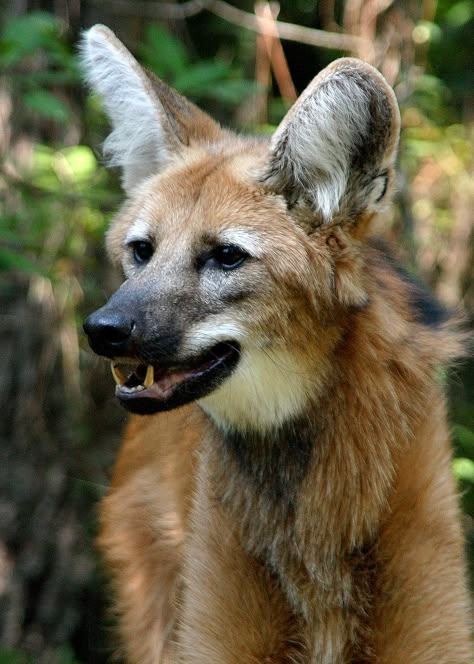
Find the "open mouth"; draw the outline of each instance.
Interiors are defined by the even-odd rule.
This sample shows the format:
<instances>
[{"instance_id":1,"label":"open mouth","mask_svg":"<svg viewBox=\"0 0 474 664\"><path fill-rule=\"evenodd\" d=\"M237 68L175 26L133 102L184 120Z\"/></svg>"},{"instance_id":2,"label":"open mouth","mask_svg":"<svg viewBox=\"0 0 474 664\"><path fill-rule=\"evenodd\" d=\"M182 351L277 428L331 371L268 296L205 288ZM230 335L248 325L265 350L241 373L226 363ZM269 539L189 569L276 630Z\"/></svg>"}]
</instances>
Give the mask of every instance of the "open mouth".
<instances>
[{"instance_id":1,"label":"open mouth","mask_svg":"<svg viewBox=\"0 0 474 664\"><path fill-rule=\"evenodd\" d=\"M214 390L234 369L239 359L240 351L237 343L228 341L220 343L190 361L167 367L156 364L148 364L129 358L113 359L111 365L112 373L116 383L116 396L127 409L137 414L149 414L174 408L202 397Z\"/></svg>"}]
</instances>

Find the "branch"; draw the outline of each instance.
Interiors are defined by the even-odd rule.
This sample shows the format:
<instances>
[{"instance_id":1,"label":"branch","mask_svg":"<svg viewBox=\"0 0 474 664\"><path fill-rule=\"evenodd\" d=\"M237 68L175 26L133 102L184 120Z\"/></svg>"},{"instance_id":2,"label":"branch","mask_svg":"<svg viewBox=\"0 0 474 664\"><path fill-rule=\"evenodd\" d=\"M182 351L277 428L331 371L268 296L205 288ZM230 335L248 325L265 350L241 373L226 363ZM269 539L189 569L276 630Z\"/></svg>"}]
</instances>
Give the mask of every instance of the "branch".
<instances>
[{"instance_id":1,"label":"branch","mask_svg":"<svg viewBox=\"0 0 474 664\"><path fill-rule=\"evenodd\" d=\"M137 15L147 18L152 18L182 20L206 10L228 22L258 33L274 36L276 27L279 38L306 44L317 47L356 52L366 45L364 40L356 36L320 30L285 22L263 18L258 18L252 14L236 8L222 0L189 0L179 5L168 3L153 4L139 0L132 3L128 0L106 0L107 4L112 5L114 12ZM104 7L104 0L92 0L92 4Z\"/></svg>"},{"instance_id":2,"label":"branch","mask_svg":"<svg viewBox=\"0 0 474 664\"><path fill-rule=\"evenodd\" d=\"M361 45L361 39L353 36L323 31L294 24L263 18L257 19L254 15L236 8L221 0L213 0L205 9L227 21L253 31L274 36L276 26L279 39L299 42L314 46L339 50L358 51Z\"/></svg>"},{"instance_id":3,"label":"branch","mask_svg":"<svg viewBox=\"0 0 474 664\"><path fill-rule=\"evenodd\" d=\"M280 8L277 2L272 3L272 6L267 2L259 0L254 7L258 22L269 18L273 25L273 35L263 34L262 36L267 52L282 98L291 103L295 102L298 95L294 86L282 45L277 32L275 25L278 14Z\"/></svg>"}]
</instances>

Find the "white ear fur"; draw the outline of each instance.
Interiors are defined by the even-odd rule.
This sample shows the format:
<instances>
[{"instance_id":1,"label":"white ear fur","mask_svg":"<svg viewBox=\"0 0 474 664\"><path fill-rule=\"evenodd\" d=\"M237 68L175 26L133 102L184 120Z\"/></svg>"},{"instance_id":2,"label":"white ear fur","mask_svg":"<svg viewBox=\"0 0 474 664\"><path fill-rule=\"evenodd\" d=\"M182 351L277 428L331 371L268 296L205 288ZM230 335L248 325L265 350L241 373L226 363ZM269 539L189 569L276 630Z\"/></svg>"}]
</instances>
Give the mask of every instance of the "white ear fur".
<instances>
[{"instance_id":1,"label":"white ear fur","mask_svg":"<svg viewBox=\"0 0 474 664\"><path fill-rule=\"evenodd\" d=\"M84 34L81 49L83 63L85 68L87 79L93 90L103 98L106 111L114 129L104 143L104 153L110 166L120 166L123 170L123 183L126 190L130 189L147 176L158 172L170 159L169 137L165 135L164 123L166 119L159 100L145 72L109 28L97 24Z\"/></svg>"},{"instance_id":2,"label":"white ear fur","mask_svg":"<svg viewBox=\"0 0 474 664\"><path fill-rule=\"evenodd\" d=\"M304 197L325 222L339 213L354 214L363 209L377 206L384 196L396 154L399 126L398 108L393 92L380 74L371 66L353 58L344 58L334 62L314 79L285 117L272 138L270 170L266 178L267 182L286 193L291 198Z\"/></svg>"}]
</instances>

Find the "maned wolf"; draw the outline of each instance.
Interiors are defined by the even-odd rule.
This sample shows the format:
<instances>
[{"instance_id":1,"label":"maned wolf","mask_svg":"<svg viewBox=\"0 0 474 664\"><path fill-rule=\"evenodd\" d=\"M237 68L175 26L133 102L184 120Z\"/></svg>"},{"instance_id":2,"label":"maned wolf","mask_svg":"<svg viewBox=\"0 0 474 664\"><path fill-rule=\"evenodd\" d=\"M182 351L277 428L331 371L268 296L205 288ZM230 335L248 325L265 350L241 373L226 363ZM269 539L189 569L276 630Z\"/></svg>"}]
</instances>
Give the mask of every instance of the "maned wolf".
<instances>
[{"instance_id":1,"label":"maned wolf","mask_svg":"<svg viewBox=\"0 0 474 664\"><path fill-rule=\"evenodd\" d=\"M400 118L393 92L376 69L356 59L338 59L317 76L286 116L271 141L243 138L221 129L213 120L144 69L106 27L96 26L84 35L83 57L91 86L103 99L114 130L104 145L111 164L123 168L123 183L128 199L106 236L109 254L126 275L122 287L84 325L94 351L111 359L118 400L135 415L129 424L110 493L102 504L100 545L114 581L122 645L128 663L176 662L197 664L296 663L462 664L473 661L457 498L451 474L445 402L436 371L459 351L460 344L433 300L411 282L371 235L372 220L391 197Z\"/></svg>"}]
</instances>

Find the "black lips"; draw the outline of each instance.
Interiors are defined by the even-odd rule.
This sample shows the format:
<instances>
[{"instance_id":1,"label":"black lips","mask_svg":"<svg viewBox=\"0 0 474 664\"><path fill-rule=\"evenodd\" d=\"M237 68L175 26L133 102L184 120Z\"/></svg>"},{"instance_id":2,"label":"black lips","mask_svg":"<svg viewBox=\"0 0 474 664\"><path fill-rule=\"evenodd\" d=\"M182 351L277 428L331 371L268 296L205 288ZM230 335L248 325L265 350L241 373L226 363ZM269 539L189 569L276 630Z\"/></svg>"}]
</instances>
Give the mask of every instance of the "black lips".
<instances>
[{"instance_id":1,"label":"black lips","mask_svg":"<svg viewBox=\"0 0 474 664\"><path fill-rule=\"evenodd\" d=\"M201 398L209 394L221 385L223 381L231 375L240 360L240 349L237 343L233 341L218 344L200 357L205 367L200 372L198 361L194 363L197 367L194 373L183 381L175 385L166 396L152 397L146 396L148 391L127 393L123 391L117 386L116 395L121 405L127 410L135 414L146 415L171 410ZM210 357L216 358L212 366L207 366Z\"/></svg>"}]
</instances>

